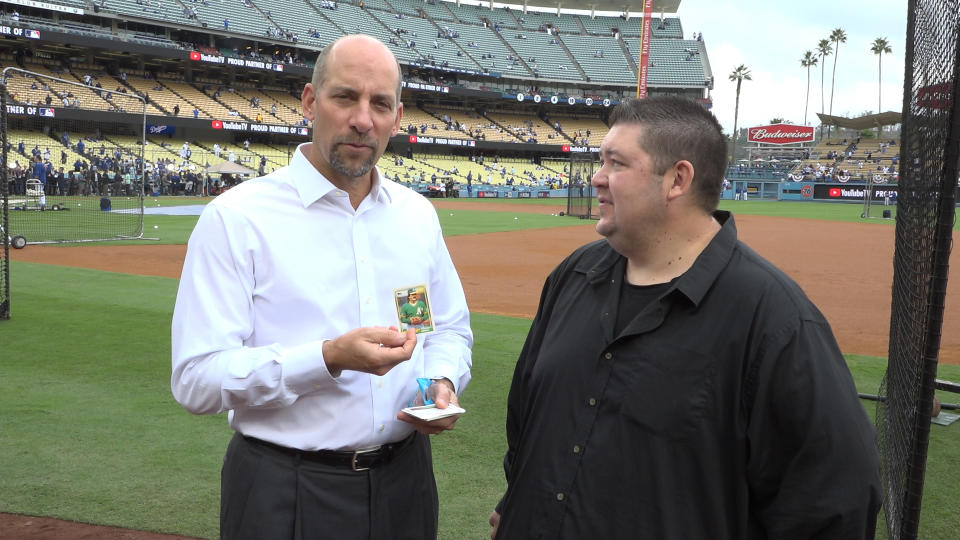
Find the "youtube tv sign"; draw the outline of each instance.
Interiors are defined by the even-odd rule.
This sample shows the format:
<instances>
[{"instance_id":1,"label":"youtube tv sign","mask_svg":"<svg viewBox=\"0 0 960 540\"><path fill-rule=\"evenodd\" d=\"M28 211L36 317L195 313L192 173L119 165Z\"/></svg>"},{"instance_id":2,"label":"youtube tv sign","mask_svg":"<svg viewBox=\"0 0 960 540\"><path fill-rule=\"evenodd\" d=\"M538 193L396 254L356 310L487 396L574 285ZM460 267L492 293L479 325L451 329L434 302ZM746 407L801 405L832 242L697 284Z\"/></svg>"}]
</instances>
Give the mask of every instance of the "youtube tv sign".
<instances>
[{"instance_id":1,"label":"youtube tv sign","mask_svg":"<svg viewBox=\"0 0 960 540\"><path fill-rule=\"evenodd\" d=\"M839 186L835 184L814 184L814 200L841 201L863 201L866 193L866 185L847 185ZM897 185L890 185L876 186L872 186L872 200L882 200L888 197L896 200L897 194Z\"/></svg>"}]
</instances>

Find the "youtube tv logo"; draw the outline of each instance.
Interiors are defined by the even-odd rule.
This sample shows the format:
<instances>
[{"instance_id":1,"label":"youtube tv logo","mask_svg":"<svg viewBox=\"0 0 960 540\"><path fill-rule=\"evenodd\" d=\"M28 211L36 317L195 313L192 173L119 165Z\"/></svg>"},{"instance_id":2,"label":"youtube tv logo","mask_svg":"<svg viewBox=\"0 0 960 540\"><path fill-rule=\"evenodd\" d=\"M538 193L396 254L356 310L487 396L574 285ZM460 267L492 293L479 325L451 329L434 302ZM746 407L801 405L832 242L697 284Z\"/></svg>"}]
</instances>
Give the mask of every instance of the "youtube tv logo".
<instances>
[{"instance_id":1,"label":"youtube tv logo","mask_svg":"<svg viewBox=\"0 0 960 540\"><path fill-rule=\"evenodd\" d=\"M201 59L201 55L199 52L195 51L191 51L189 56L190 60L195 61L200 61Z\"/></svg>"},{"instance_id":2,"label":"youtube tv logo","mask_svg":"<svg viewBox=\"0 0 960 540\"><path fill-rule=\"evenodd\" d=\"M561 150L562 152L569 153L570 151L570 145L562 145Z\"/></svg>"},{"instance_id":3,"label":"youtube tv logo","mask_svg":"<svg viewBox=\"0 0 960 540\"><path fill-rule=\"evenodd\" d=\"M211 128L214 129L223 129L223 122L218 120L213 120L211 123Z\"/></svg>"},{"instance_id":4,"label":"youtube tv logo","mask_svg":"<svg viewBox=\"0 0 960 540\"><path fill-rule=\"evenodd\" d=\"M418 137L414 135L410 135L409 138L409 142L412 143L417 143L418 141Z\"/></svg>"},{"instance_id":5,"label":"youtube tv logo","mask_svg":"<svg viewBox=\"0 0 960 540\"><path fill-rule=\"evenodd\" d=\"M840 188L831 188L829 191L829 197L842 197L842 192Z\"/></svg>"}]
</instances>

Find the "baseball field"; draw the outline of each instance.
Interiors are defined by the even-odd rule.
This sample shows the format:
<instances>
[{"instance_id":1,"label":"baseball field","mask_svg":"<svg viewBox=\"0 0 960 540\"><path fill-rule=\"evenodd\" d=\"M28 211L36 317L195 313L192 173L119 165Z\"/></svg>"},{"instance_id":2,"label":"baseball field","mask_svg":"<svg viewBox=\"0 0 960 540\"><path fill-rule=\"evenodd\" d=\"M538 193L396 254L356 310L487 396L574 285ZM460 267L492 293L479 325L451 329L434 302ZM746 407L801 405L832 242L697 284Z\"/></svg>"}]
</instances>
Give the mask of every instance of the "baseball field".
<instances>
[{"instance_id":1,"label":"baseball field","mask_svg":"<svg viewBox=\"0 0 960 540\"><path fill-rule=\"evenodd\" d=\"M69 538L216 538L218 531L219 467L230 432L224 415L195 417L182 410L169 395L170 321L186 241L197 217L149 214L145 223L147 240L77 246L35 246L11 252L12 319L0 324L0 538L54 539ZM593 222L559 215L565 208L565 199L434 201L467 295L475 336L473 381L460 400L467 411L455 430L433 439L441 506L441 537L447 539L486 538L486 518L502 492L505 401L514 363L537 303L543 278L573 248L597 238ZM734 211L741 239L795 278L830 321L861 393L876 393L885 369L890 321L894 220L861 220L859 205L726 200L720 207ZM960 489L960 427L956 424L932 428L920 532L922 538L954 538L960 521L950 509ZM949 282L938 378L960 380L960 279ZM199 199L148 199L150 205L166 206L205 202ZM956 394L938 393L943 403L960 401ZM872 418L876 404L863 400Z\"/></svg>"}]
</instances>

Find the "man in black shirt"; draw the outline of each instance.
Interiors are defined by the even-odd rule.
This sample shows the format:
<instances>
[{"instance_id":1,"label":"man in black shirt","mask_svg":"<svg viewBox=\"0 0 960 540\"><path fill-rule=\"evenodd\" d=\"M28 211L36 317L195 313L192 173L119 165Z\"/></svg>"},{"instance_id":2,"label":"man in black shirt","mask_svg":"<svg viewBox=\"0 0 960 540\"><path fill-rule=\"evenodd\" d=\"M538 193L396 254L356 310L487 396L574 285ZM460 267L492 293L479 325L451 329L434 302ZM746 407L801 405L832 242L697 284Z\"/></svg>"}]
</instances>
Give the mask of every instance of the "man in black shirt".
<instances>
[{"instance_id":1,"label":"man in black shirt","mask_svg":"<svg viewBox=\"0 0 960 540\"><path fill-rule=\"evenodd\" d=\"M788 538L873 539L880 502L879 465L874 430L858 400L854 383L826 319L790 278L738 240L733 216L716 210L726 162L726 143L715 117L694 101L664 96L624 102L611 114L611 128L601 147L602 166L593 178L600 216L596 230L606 238L577 249L547 277L538 309L516 367L508 399L506 473L507 491L491 516L492 537L502 539L759 539Z\"/></svg>"}]
</instances>

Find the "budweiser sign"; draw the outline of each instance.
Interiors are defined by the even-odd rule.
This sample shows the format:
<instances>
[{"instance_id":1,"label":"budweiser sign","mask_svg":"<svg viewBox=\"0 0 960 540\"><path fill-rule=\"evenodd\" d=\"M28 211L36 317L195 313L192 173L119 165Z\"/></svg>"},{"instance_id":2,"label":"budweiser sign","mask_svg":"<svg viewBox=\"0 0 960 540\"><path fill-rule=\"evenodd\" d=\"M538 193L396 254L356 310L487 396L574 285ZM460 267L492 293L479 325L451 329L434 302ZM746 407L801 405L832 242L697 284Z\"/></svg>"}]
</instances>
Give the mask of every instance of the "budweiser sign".
<instances>
[{"instance_id":1,"label":"budweiser sign","mask_svg":"<svg viewBox=\"0 0 960 540\"><path fill-rule=\"evenodd\" d=\"M759 126L748 128L748 141L752 142L774 144L787 144L807 142L812 142L814 139L814 128L809 126L802 126L786 124L772 124L774 125Z\"/></svg>"}]
</instances>

